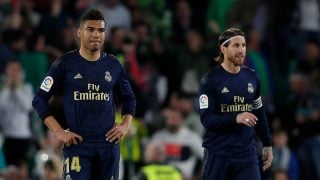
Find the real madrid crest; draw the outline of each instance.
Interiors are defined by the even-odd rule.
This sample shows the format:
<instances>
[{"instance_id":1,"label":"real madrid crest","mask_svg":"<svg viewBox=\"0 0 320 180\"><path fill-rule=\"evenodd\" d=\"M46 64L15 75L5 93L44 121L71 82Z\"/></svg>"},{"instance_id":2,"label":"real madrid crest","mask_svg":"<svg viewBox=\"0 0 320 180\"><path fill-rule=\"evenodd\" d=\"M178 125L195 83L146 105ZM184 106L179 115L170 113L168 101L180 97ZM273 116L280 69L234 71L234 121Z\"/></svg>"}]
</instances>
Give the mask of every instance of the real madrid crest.
<instances>
[{"instance_id":1,"label":"real madrid crest","mask_svg":"<svg viewBox=\"0 0 320 180\"><path fill-rule=\"evenodd\" d=\"M69 175L67 175L65 179L68 180L72 180L71 176Z\"/></svg>"},{"instance_id":2,"label":"real madrid crest","mask_svg":"<svg viewBox=\"0 0 320 180\"><path fill-rule=\"evenodd\" d=\"M253 93L254 92L254 88L252 84L253 83L248 83L248 91L249 93Z\"/></svg>"},{"instance_id":3,"label":"real madrid crest","mask_svg":"<svg viewBox=\"0 0 320 180\"><path fill-rule=\"evenodd\" d=\"M106 71L105 74L105 79L107 82L111 82L112 81L112 77L109 71Z\"/></svg>"}]
</instances>

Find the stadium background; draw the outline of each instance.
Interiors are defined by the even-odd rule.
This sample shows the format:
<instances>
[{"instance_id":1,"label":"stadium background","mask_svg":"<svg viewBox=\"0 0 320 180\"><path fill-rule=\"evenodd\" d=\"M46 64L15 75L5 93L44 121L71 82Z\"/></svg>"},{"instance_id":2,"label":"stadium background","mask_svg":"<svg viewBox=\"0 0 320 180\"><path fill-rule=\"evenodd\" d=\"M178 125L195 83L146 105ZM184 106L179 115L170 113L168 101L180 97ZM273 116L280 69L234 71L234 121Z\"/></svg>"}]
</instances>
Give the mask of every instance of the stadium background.
<instances>
[{"instance_id":1,"label":"stadium background","mask_svg":"<svg viewBox=\"0 0 320 180\"><path fill-rule=\"evenodd\" d=\"M198 1L188 0L53 0L46 1L35 0L0 0L0 87L4 87L6 81L5 68L8 61L17 59L22 65L24 82L30 83L35 91L54 59L66 52L77 48L76 30L80 15L89 8L98 8L104 13L107 23L107 38L104 51L116 55L127 69L128 76L133 86L137 100L137 111L132 132L121 144L122 166L121 170L123 179L131 179L145 163L143 157L144 149L149 142L156 141L155 134L170 125L165 119L175 118L176 112L183 121L177 121L175 125L186 127L200 137L203 133L197 112L196 94L200 77L217 63L212 59L217 55L217 36L228 27L242 28L247 33L247 56L245 64L257 71L261 79L263 100L268 114L270 127L274 137L274 162L271 170L263 175L263 179L320 179L320 125L320 93L319 89L320 71L320 2L316 0L205 0ZM21 179L42 179L46 176L59 177L63 161L61 155L61 144L49 133L35 113L29 112L30 122L28 127L32 132L32 144L27 153L28 157L15 166L6 163L4 153L0 162L1 167L0 176ZM167 162L184 163L191 157L195 157L192 174L185 174L186 179L198 179L201 171L201 153L197 153L189 142L167 142L160 138L166 148ZM63 120L63 115L59 110L59 101L53 101L52 107ZM6 126L2 120L0 115L2 141L6 135L2 133ZM175 109L174 113L170 113L168 109ZM257 149L261 148L257 142ZM180 151L175 151L178 146Z\"/></svg>"}]
</instances>

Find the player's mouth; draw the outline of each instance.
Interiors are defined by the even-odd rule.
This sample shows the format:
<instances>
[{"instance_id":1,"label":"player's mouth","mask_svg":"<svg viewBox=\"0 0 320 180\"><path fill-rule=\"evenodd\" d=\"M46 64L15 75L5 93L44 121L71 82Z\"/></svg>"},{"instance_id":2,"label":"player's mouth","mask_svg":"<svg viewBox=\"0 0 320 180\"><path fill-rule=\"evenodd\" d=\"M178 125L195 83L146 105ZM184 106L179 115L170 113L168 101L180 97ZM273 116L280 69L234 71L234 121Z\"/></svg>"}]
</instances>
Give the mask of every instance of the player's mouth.
<instances>
[{"instance_id":1,"label":"player's mouth","mask_svg":"<svg viewBox=\"0 0 320 180\"><path fill-rule=\"evenodd\" d=\"M96 44L100 44L102 42L98 41L90 41L90 43Z\"/></svg>"}]
</instances>

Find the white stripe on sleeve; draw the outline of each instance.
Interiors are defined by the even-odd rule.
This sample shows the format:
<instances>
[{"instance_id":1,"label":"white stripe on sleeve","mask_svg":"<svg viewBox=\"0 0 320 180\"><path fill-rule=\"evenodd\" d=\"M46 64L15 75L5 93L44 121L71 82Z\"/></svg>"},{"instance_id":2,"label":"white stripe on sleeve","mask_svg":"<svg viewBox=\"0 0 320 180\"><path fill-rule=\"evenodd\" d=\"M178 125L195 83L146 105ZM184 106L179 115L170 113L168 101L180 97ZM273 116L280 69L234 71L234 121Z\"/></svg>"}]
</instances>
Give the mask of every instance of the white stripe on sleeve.
<instances>
[{"instance_id":1,"label":"white stripe on sleeve","mask_svg":"<svg viewBox=\"0 0 320 180\"><path fill-rule=\"evenodd\" d=\"M253 101L253 109L258 109L262 107L262 103L261 96L260 97Z\"/></svg>"}]
</instances>

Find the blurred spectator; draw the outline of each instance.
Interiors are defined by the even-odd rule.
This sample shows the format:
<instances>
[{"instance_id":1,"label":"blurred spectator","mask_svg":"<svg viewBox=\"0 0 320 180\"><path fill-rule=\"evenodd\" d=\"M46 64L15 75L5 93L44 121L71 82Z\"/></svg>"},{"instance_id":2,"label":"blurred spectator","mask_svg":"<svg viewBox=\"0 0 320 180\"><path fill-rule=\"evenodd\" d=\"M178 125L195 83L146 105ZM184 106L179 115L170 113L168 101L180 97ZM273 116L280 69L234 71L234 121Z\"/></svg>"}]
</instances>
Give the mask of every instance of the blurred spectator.
<instances>
[{"instance_id":1,"label":"blurred spectator","mask_svg":"<svg viewBox=\"0 0 320 180\"><path fill-rule=\"evenodd\" d=\"M35 12L34 6L35 4L34 0L20 0L21 6L21 13L23 17L24 15L25 22L23 22L27 25L24 25L33 29L35 29L39 26L41 18L41 14L36 11Z\"/></svg>"},{"instance_id":2,"label":"blurred spectator","mask_svg":"<svg viewBox=\"0 0 320 180\"><path fill-rule=\"evenodd\" d=\"M123 166L124 164L124 174L123 178L128 180L135 174L136 174L142 165L143 161L143 154L144 152L142 148L144 144L143 143L144 139L148 136L148 132L145 126L142 124L140 120L133 118L132 120L132 124L131 128L129 132L120 142L120 150ZM120 123L122 120L121 114L118 111L116 114L116 122Z\"/></svg>"},{"instance_id":3,"label":"blurred spectator","mask_svg":"<svg viewBox=\"0 0 320 180\"><path fill-rule=\"evenodd\" d=\"M31 35L26 37L27 49L26 51L20 53L18 57L20 60L25 73L25 81L31 83L32 86L34 91L36 90L41 83L48 69L49 65L47 54L45 52L45 40L43 35L39 34L35 32Z\"/></svg>"},{"instance_id":4,"label":"blurred spectator","mask_svg":"<svg viewBox=\"0 0 320 180\"><path fill-rule=\"evenodd\" d=\"M320 179L320 137L319 135L307 139L302 142L298 150L298 155L300 166L300 179L304 180L305 179Z\"/></svg>"},{"instance_id":5,"label":"blurred spectator","mask_svg":"<svg viewBox=\"0 0 320 180\"><path fill-rule=\"evenodd\" d=\"M135 0L128 0L126 3L126 5L130 13L131 19L131 26L138 22L150 22L152 17L151 18L151 14L149 15L147 15L145 11L142 10L139 3L143 1Z\"/></svg>"},{"instance_id":6,"label":"blurred spectator","mask_svg":"<svg viewBox=\"0 0 320 180\"><path fill-rule=\"evenodd\" d=\"M294 123L287 122L287 125L291 126L290 130L293 140L293 146L298 147L298 156L300 164L301 179L320 179L320 157L318 152L320 152L320 142L319 138L320 118L319 112L320 106L320 94L319 90L312 88L310 83L310 79L305 75L301 73L293 73L290 77L290 85L293 93L290 97L287 110L288 114L287 117L294 120ZM293 117L289 116L293 115Z\"/></svg>"},{"instance_id":7,"label":"blurred spectator","mask_svg":"<svg viewBox=\"0 0 320 180\"><path fill-rule=\"evenodd\" d=\"M31 136L30 119L29 115L32 109L31 102L33 97L33 93L31 85L23 81L23 70L20 63L17 61L10 61L6 67L5 83L3 87L0 92L0 123L1 131L4 136L5 140L3 147L7 164L10 165L10 164L17 165L21 162L28 161L30 158L29 152L31 140Z\"/></svg>"},{"instance_id":8,"label":"blurred spectator","mask_svg":"<svg viewBox=\"0 0 320 180\"><path fill-rule=\"evenodd\" d=\"M44 34L46 42L46 45L50 47L50 49L48 49L49 53L54 54L52 55L56 58L62 54L60 45L61 46L63 43L64 39L62 37L64 28L68 28L73 25L72 24L70 15L64 10L64 8L62 0L50 0L47 8L48 8L42 16L39 26L40 33Z\"/></svg>"},{"instance_id":9,"label":"blurred spectator","mask_svg":"<svg viewBox=\"0 0 320 180\"><path fill-rule=\"evenodd\" d=\"M62 31L62 38L63 40L59 47L63 52L66 52L74 50L78 48L77 42L78 44L77 37L74 35L76 34L75 32L77 28L75 27L77 26L71 26L67 28L64 28Z\"/></svg>"},{"instance_id":10,"label":"blurred spectator","mask_svg":"<svg viewBox=\"0 0 320 180\"><path fill-rule=\"evenodd\" d=\"M127 35L126 30L122 27L120 27L116 26L112 28L110 32L110 36L105 46L105 51L111 54L112 54L117 57L119 61L123 64L125 63L125 53L123 47L124 49L124 44L127 37Z\"/></svg>"},{"instance_id":11,"label":"blurred spectator","mask_svg":"<svg viewBox=\"0 0 320 180\"><path fill-rule=\"evenodd\" d=\"M183 45L186 41L186 35L189 30L192 29L193 26L192 21L192 10L187 0L177 0L175 6L174 13L172 17L172 26L173 30L172 35L172 42L175 44L179 45Z\"/></svg>"},{"instance_id":12,"label":"blurred spectator","mask_svg":"<svg viewBox=\"0 0 320 180\"><path fill-rule=\"evenodd\" d=\"M307 138L312 137L319 135L320 121L319 108L320 110L320 92L317 90L312 88L310 83L310 79L305 75L301 73L292 73L289 80L290 82L290 87L292 91L288 99L286 111L287 112L284 118L290 120L284 123L289 129L288 131L294 144L297 145L297 143L302 142Z\"/></svg>"},{"instance_id":13,"label":"blurred spectator","mask_svg":"<svg viewBox=\"0 0 320 180\"><path fill-rule=\"evenodd\" d=\"M63 144L62 143L53 133L52 131L47 131L47 133L44 139L43 140L41 148L34 156L35 163L35 167L33 170L33 178L37 180L42 180L48 178L48 176L53 176L58 179L62 179L62 175L63 169L62 171L63 158L61 149Z\"/></svg>"},{"instance_id":14,"label":"blurred spectator","mask_svg":"<svg viewBox=\"0 0 320 180\"><path fill-rule=\"evenodd\" d=\"M186 33L185 39L187 43L181 47L178 52L178 60L179 72L181 75L181 90L196 95L198 92L198 88L200 80L202 75L206 73L210 70L210 61L203 37L198 31L189 29Z\"/></svg>"},{"instance_id":15,"label":"blurred spectator","mask_svg":"<svg viewBox=\"0 0 320 180\"><path fill-rule=\"evenodd\" d=\"M177 180L183 180L181 172L171 165L165 164L166 158L166 153L165 149L163 145L159 143L150 143L146 146L145 151L145 156L144 160L146 164L146 165L142 167L140 171L133 179L136 180L149 180L158 179Z\"/></svg>"},{"instance_id":16,"label":"blurred spectator","mask_svg":"<svg viewBox=\"0 0 320 180\"><path fill-rule=\"evenodd\" d=\"M138 23L133 26L134 32L134 38L130 43L125 45L126 59L126 64L129 78L131 81L133 88L137 101L136 116L140 118L145 116L147 112L152 114L155 111L159 110L166 96L167 90L167 80L159 73L154 64L151 58L152 58L150 50L151 50L151 41L149 25L143 21Z\"/></svg>"},{"instance_id":17,"label":"blurred spectator","mask_svg":"<svg viewBox=\"0 0 320 180\"><path fill-rule=\"evenodd\" d=\"M3 33L3 41L11 51L14 55L14 57L18 57L21 52L25 51L26 47L26 37L24 33L23 35L23 31L19 30L16 30L10 29L4 32Z\"/></svg>"},{"instance_id":18,"label":"blurred spectator","mask_svg":"<svg viewBox=\"0 0 320 180\"><path fill-rule=\"evenodd\" d=\"M286 171L281 169L277 169L274 173L273 176L273 180L292 180L290 179L289 178L289 177Z\"/></svg>"},{"instance_id":19,"label":"blurred spectator","mask_svg":"<svg viewBox=\"0 0 320 180\"><path fill-rule=\"evenodd\" d=\"M230 0L210 0L208 1L207 14L207 19L208 35L213 34L218 34L226 29L227 18L233 5L236 1Z\"/></svg>"},{"instance_id":20,"label":"blurred spectator","mask_svg":"<svg viewBox=\"0 0 320 180\"><path fill-rule=\"evenodd\" d=\"M284 170L288 176L290 180L298 180L299 178L299 171L298 160L296 156L291 150L288 146L287 141L288 143L288 137L285 131L283 130L279 130L273 133L273 141L274 145L273 150L273 155L274 157L271 169L275 175L278 169L280 169Z\"/></svg>"},{"instance_id":21,"label":"blurred spectator","mask_svg":"<svg viewBox=\"0 0 320 180\"><path fill-rule=\"evenodd\" d=\"M184 120L183 125L188 128L192 131L196 133L201 137L204 135L204 128L201 123L200 119L200 115L197 113L194 100L195 100L194 95L186 93L187 92L179 92L178 95L178 104L179 104L177 108L180 110L183 116Z\"/></svg>"},{"instance_id":22,"label":"blurred spectator","mask_svg":"<svg viewBox=\"0 0 320 180\"><path fill-rule=\"evenodd\" d=\"M100 2L98 2L95 6L103 13L105 17L104 17L106 21L106 25L108 28L107 27L106 32L109 36L111 29L116 26L121 27L128 31L131 29L131 15L128 9L123 5L121 1L117 0L104 0Z\"/></svg>"},{"instance_id":23,"label":"blurred spectator","mask_svg":"<svg viewBox=\"0 0 320 180\"><path fill-rule=\"evenodd\" d=\"M272 67L274 72L277 79L283 79L285 82L288 75L288 66L293 58L294 53L300 51L300 48L293 51L293 44L294 40L291 27L293 16L294 7L295 1L289 0L280 0L282 1L274 0L261 0L266 3L267 9L267 26L264 28L268 31L264 39L266 46L264 49L267 53L270 58L271 64L276 64ZM256 22L257 24L262 22ZM281 84L278 85L281 86Z\"/></svg>"},{"instance_id":24,"label":"blurred spectator","mask_svg":"<svg viewBox=\"0 0 320 180\"><path fill-rule=\"evenodd\" d=\"M196 169L195 168L199 158L203 158L203 153L201 145L202 140L200 136L194 132L183 126L183 117L180 111L173 109L169 108L164 111L165 121L166 127L158 132L155 133L152 137L151 142L155 142L160 143L164 145L168 164L172 165L178 168L182 172L184 179L190 179L197 175Z\"/></svg>"},{"instance_id":25,"label":"blurred spectator","mask_svg":"<svg viewBox=\"0 0 320 180\"><path fill-rule=\"evenodd\" d=\"M22 173L21 175L21 172L17 166L11 165L9 166L8 167L8 168L4 170L4 176L5 178L3 179L10 180L28 180L28 178L24 177Z\"/></svg>"},{"instance_id":26,"label":"blurred spectator","mask_svg":"<svg viewBox=\"0 0 320 180\"><path fill-rule=\"evenodd\" d=\"M252 24L258 8L261 1L259 0L243 0L241 1L234 1L226 18L226 27L237 27L242 28L244 27L254 25Z\"/></svg>"},{"instance_id":27,"label":"blurred spectator","mask_svg":"<svg viewBox=\"0 0 320 180\"><path fill-rule=\"evenodd\" d=\"M25 46L26 46L25 40L26 30L23 25L25 18L21 15L20 11L19 6L13 6L13 8L5 19L3 25L2 39L3 43L6 43L7 47L16 55L25 50Z\"/></svg>"},{"instance_id":28,"label":"blurred spectator","mask_svg":"<svg viewBox=\"0 0 320 180\"><path fill-rule=\"evenodd\" d=\"M296 90L298 90L297 95L298 100L296 108L294 112L295 112L295 118L301 132L301 136L303 137L307 137L314 136L319 134L320 122L320 92L315 89L312 89L309 78L305 77L305 75L293 74L290 79L293 84L296 78L298 84L296 84Z\"/></svg>"},{"instance_id":29,"label":"blurred spectator","mask_svg":"<svg viewBox=\"0 0 320 180\"><path fill-rule=\"evenodd\" d=\"M1 29L4 31L9 30L7 29L16 30L23 29L24 17L21 15L20 10L21 10L20 1L15 1L18 3L14 4L15 3L10 3L10 8L8 12L7 16L5 16L3 20Z\"/></svg>"},{"instance_id":30,"label":"blurred spectator","mask_svg":"<svg viewBox=\"0 0 320 180\"><path fill-rule=\"evenodd\" d=\"M1 38L2 34L0 33L0 55L1 53L0 60L0 76L4 73L5 67L7 63L9 60L14 58L14 56L10 49L3 43L1 41L2 41Z\"/></svg>"},{"instance_id":31,"label":"blurred spectator","mask_svg":"<svg viewBox=\"0 0 320 180\"><path fill-rule=\"evenodd\" d=\"M167 105L169 98L173 92L178 91L180 88L180 84L176 82L180 82L180 77L178 77L177 72L178 67L179 67L178 63L178 59L174 56L174 49L171 44L166 43L165 41L158 36L154 36L152 39L151 46L151 58L154 65L158 72L167 79L168 83L167 96L166 94L165 100L163 105Z\"/></svg>"},{"instance_id":32,"label":"blurred spectator","mask_svg":"<svg viewBox=\"0 0 320 180\"><path fill-rule=\"evenodd\" d=\"M127 5L132 15L132 24L135 24L137 22L141 22L141 21L150 23L151 31L158 34L164 39L169 38L171 35L171 18L172 14L171 10L167 9L166 10L166 6L167 2L162 0L128 0Z\"/></svg>"},{"instance_id":33,"label":"blurred spectator","mask_svg":"<svg viewBox=\"0 0 320 180\"><path fill-rule=\"evenodd\" d=\"M297 55L299 59L300 59L305 56L304 52L298 50L303 49L305 42L309 39L315 39L313 40L319 43L320 43L320 22L319 18L320 14L320 2L317 0L295 0L289 4L291 4L295 5L294 13L294 20L293 18L294 27L297 27L298 42L297 45L298 54Z\"/></svg>"},{"instance_id":34,"label":"blurred spectator","mask_svg":"<svg viewBox=\"0 0 320 180\"><path fill-rule=\"evenodd\" d=\"M309 39L308 41L307 39L304 45L304 55L301 59L297 61L296 70L297 71L305 74L310 78L311 82L310 81L312 87L317 88L319 88L320 78L320 45L319 47L320 42L318 42L312 39Z\"/></svg>"},{"instance_id":35,"label":"blurred spectator","mask_svg":"<svg viewBox=\"0 0 320 180\"><path fill-rule=\"evenodd\" d=\"M73 2L75 3L74 4L73 8L74 12L74 16L79 18L83 13L91 7L93 6L96 1L97 0L77 0Z\"/></svg>"},{"instance_id":36,"label":"blurred spectator","mask_svg":"<svg viewBox=\"0 0 320 180\"><path fill-rule=\"evenodd\" d=\"M44 165L44 180L60 180L62 179L59 174L61 172L58 172L56 164L51 160L50 159L46 161Z\"/></svg>"},{"instance_id":37,"label":"blurred spectator","mask_svg":"<svg viewBox=\"0 0 320 180\"><path fill-rule=\"evenodd\" d=\"M157 17L161 17L164 13L166 6L166 1L160 0L127 0L132 3L132 2L136 1L137 3L137 7L141 8L144 14L152 16ZM150 17L152 18L154 17Z\"/></svg>"}]
</instances>

